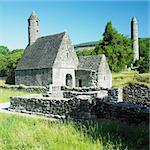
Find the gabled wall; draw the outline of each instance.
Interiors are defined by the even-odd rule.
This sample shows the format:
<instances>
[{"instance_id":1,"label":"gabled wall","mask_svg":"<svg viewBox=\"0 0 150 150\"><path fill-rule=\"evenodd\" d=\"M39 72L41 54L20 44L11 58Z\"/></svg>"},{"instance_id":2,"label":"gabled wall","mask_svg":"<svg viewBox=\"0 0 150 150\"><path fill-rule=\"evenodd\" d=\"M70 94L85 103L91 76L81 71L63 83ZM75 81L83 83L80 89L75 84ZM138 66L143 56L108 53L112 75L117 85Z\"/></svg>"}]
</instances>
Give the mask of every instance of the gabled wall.
<instances>
[{"instance_id":1,"label":"gabled wall","mask_svg":"<svg viewBox=\"0 0 150 150\"><path fill-rule=\"evenodd\" d=\"M66 34L68 33L66 33L63 38L59 49L55 60L54 62L54 66L52 67L57 68L71 68L76 69L78 64L78 59L75 51L72 45L68 35Z\"/></svg>"},{"instance_id":2,"label":"gabled wall","mask_svg":"<svg viewBox=\"0 0 150 150\"><path fill-rule=\"evenodd\" d=\"M66 84L66 75L69 74L72 76L72 85L74 88L75 84L75 70L77 67L78 63L78 59L73 47L71 44L71 42L67 34L65 34L62 41L57 55L53 66L53 85L56 86L65 86Z\"/></svg>"},{"instance_id":3,"label":"gabled wall","mask_svg":"<svg viewBox=\"0 0 150 150\"><path fill-rule=\"evenodd\" d=\"M102 57L98 71L98 76L97 74L98 78L98 87L107 88L109 88L109 90L112 86L112 74L110 70L107 62L106 59L105 55L102 55Z\"/></svg>"}]
</instances>

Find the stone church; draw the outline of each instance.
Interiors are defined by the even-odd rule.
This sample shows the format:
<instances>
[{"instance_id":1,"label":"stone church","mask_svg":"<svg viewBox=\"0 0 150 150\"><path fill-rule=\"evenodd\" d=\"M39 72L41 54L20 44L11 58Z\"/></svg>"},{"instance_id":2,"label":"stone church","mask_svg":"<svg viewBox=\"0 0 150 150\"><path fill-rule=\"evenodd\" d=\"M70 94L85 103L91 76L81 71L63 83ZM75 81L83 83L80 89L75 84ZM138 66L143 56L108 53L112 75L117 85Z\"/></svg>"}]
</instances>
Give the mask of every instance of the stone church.
<instances>
[{"instance_id":1,"label":"stone church","mask_svg":"<svg viewBox=\"0 0 150 150\"><path fill-rule=\"evenodd\" d=\"M108 65L106 59L105 55L89 56L83 56L78 58L69 38L68 33L64 32L52 35L40 37L39 30L39 19L35 12L32 13L28 20L28 33L29 43L26 48L22 57L19 62L15 71L15 83L20 84L38 86L45 86L49 85L58 86L83 87L89 87L91 86L107 88L111 88L112 84L112 75Z\"/></svg>"}]
</instances>

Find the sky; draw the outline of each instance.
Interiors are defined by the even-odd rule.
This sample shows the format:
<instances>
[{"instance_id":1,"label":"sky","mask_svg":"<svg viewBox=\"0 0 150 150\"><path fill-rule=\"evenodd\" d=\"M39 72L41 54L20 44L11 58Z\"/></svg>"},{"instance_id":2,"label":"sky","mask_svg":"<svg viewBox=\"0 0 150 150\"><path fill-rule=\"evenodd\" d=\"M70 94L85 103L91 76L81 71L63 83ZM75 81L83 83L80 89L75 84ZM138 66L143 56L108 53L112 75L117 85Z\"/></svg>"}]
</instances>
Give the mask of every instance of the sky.
<instances>
[{"instance_id":1,"label":"sky","mask_svg":"<svg viewBox=\"0 0 150 150\"><path fill-rule=\"evenodd\" d=\"M117 1L110 0L100 1L78 1L80 0L72 1L64 1L36 0L19 0L0 0L0 45L5 45L11 50L19 48L25 48L28 43L28 24L27 20L33 10L36 12L40 19L40 30L41 36L44 36L61 32L67 31L70 37L73 44L76 44L84 42L95 41L99 40L103 38L102 34L103 34L107 22L111 20L114 27L121 33L130 37L130 24L132 16L136 16L138 21L139 31L139 37L150 37L150 22L149 24L150 16L150 1L139 0Z\"/></svg>"}]
</instances>

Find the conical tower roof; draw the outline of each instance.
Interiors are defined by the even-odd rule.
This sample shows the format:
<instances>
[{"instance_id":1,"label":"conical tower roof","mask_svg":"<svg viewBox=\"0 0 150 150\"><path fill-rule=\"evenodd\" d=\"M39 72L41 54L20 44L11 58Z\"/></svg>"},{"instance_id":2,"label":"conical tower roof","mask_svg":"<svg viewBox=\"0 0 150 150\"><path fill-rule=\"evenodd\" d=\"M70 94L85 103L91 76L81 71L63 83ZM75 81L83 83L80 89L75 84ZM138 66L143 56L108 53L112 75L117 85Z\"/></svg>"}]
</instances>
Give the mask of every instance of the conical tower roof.
<instances>
[{"instance_id":1,"label":"conical tower roof","mask_svg":"<svg viewBox=\"0 0 150 150\"><path fill-rule=\"evenodd\" d=\"M30 14L29 20L39 20L39 19L36 13L34 12L36 11L32 11L31 16Z\"/></svg>"},{"instance_id":2,"label":"conical tower roof","mask_svg":"<svg viewBox=\"0 0 150 150\"><path fill-rule=\"evenodd\" d=\"M132 17L132 21L138 22L137 21L137 20L135 16Z\"/></svg>"}]
</instances>

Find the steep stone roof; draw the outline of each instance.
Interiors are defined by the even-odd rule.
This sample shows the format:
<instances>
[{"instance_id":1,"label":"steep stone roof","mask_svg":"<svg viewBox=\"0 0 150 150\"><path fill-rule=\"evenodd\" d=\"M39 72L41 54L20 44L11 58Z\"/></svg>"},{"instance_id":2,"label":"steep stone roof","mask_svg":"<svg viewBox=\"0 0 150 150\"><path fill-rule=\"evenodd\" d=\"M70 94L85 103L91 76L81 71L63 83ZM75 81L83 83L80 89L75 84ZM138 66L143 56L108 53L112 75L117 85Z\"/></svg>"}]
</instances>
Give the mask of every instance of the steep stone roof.
<instances>
[{"instance_id":1,"label":"steep stone roof","mask_svg":"<svg viewBox=\"0 0 150 150\"><path fill-rule=\"evenodd\" d=\"M106 60L106 56L103 54L102 53L100 65L99 68L100 66L99 74L111 74L111 71L108 64Z\"/></svg>"},{"instance_id":2,"label":"steep stone roof","mask_svg":"<svg viewBox=\"0 0 150 150\"><path fill-rule=\"evenodd\" d=\"M98 72L103 73L111 73L110 69L109 68L108 63L107 63L105 55L95 55L93 56L83 56L79 57L79 62L78 69L87 69L95 71L99 71L98 70L100 67L100 71Z\"/></svg>"},{"instance_id":3,"label":"steep stone roof","mask_svg":"<svg viewBox=\"0 0 150 150\"><path fill-rule=\"evenodd\" d=\"M101 60L101 55L96 55L94 56L80 56L79 58L79 62L78 69L88 69L97 71Z\"/></svg>"},{"instance_id":4,"label":"steep stone roof","mask_svg":"<svg viewBox=\"0 0 150 150\"><path fill-rule=\"evenodd\" d=\"M54 62L59 49L64 36L67 33L63 32L58 34L47 36L41 37L37 39L35 43L34 42L31 46L27 46L23 55L17 66L16 70L34 69L48 68L52 68Z\"/></svg>"},{"instance_id":5,"label":"steep stone roof","mask_svg":"<svg viewBox=\"0 0 150 150\"><path fill-rule=\"evenodd\" d=\"M135 16L133 16L132 19L132 21L137 22L137 20Z\"/></svg>"},{"instance_id":6,"label":"steep stone roof","mask_svg":"<svg viewBox=\"0 0 150 150\"><path fill-rule=\"evenodd\" d=\"M33 11L30 16L29 19L30 20L39 20L39 19L36 13L34 12L36 11Z\"/></svg>"}]
</instances>

